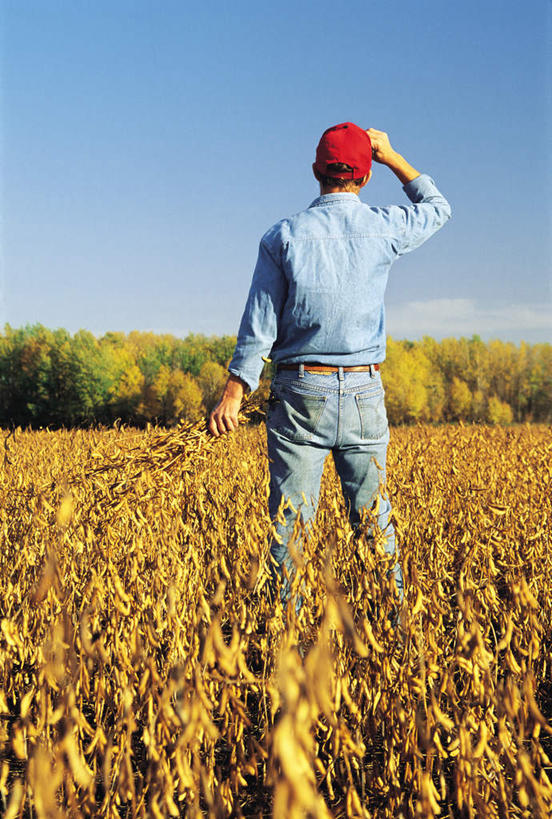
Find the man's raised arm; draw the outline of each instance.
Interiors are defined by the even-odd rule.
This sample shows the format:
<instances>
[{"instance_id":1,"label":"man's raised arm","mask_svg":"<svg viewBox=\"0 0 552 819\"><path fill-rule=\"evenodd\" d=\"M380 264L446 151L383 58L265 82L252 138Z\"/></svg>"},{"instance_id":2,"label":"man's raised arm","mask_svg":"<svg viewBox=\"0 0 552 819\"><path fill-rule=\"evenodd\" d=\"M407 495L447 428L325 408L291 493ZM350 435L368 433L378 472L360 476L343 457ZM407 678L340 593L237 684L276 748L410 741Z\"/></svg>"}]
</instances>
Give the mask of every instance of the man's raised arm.
<instances>
[{"instance_id":1,"label":"man's raised arm","mask_svg":"<svg viewBox=\"0 0 552 819\"><path fill-rule=\"evenodd\" d=\"M437 188L433 180L426 174L421 174L390 146L388 134L371 128L367 132L372 143L373 160L390 168L403 185L403 189L413 204L389 209L395 211L399 217L400 231L397 236L395 247L398 257L418 247L444 225L451 215L450 204Z\"/></svg>"},{"instance_id":2,"label":"man's raised arm","mask_svg":"<svg viewBox=\"0 0 552 819\"><path fill-rule=\"evenodd\" d=\"M388 133L371 128L367 130L372 146L372 156L374 161L388 166L404 185L417 177L421 174L409 164L404 158L391 147L389 140Z\"/></svg>"}]
</instances>

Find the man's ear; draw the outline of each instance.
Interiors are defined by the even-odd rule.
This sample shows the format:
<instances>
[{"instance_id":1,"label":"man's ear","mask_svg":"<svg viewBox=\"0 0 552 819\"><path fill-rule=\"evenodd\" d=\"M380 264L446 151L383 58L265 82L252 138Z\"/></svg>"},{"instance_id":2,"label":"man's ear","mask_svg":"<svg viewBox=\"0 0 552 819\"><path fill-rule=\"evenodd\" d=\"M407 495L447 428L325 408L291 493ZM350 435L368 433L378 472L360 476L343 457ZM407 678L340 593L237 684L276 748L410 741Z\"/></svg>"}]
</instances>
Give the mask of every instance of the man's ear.
<instances>
[{"instance_id":1,"label":"man's ear","mask_svg":"<svg viewBox=\"0 0 552 819\"><path fill-rule=\"evenodd\" d=\"M364 176L361 183L360 188L364 187L368 182L370 179L372 175L372 169L371 169L368 174L369 175Z\"/></svg>"},{"instance_id":2,"label":"man's ear","mask_svg":"<svg viewBox=\"0 0 552 819\"><path fill-rule=\"evenodd\" d=\"M313 173L317 181L320 182L321 178L319 172L317 171L315 163L313 163L312 166Z\"/></svg>"}]
</instances>

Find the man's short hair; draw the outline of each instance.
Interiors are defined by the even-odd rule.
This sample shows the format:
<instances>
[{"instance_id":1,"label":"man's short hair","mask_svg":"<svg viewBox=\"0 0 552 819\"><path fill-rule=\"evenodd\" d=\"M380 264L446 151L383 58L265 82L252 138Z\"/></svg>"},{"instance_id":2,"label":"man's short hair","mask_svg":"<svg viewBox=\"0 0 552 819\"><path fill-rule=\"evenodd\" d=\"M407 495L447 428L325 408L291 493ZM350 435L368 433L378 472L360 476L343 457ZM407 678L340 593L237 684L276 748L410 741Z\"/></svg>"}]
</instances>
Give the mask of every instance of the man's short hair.
<instances>
[{"instance_id":1,"label":"man's short hair","mask_svg":"<svg viewBox=\"0 0 552 819\"><path fill-rule=\"evenodd\" d=\"M350 172L354 169L349 165L344 163L333 163L327 165L327 172L325 175L319 174L319 180L323 187L337 187L342 188L345 190L360 187L364 177L357 179L346 179L336 176L332 176L330 172L339 173Z\"/></svg>"}]
</instances>

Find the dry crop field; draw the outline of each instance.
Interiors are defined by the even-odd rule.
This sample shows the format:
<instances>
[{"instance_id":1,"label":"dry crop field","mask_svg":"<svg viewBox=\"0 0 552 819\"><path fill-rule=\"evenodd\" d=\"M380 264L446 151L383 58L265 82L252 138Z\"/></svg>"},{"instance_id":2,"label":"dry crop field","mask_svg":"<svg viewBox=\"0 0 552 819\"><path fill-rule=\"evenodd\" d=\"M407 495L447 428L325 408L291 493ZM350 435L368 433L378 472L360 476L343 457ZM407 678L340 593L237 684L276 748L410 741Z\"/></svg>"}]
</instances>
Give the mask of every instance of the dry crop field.
<instances>
[{"instance_id":1,"label":"dry crop field","mask_svg":"<svg viewBox=\"0 0 552 819\"><path fill-rule=\"evenodd\" d=\"M392 431L388 490L392 496L406 582L404 636L390 625L391 591L379 579L386 570L381 541L352 540L331 462L327 466L316 529L305 545L294 582L306 600L299 616L270 607L265 597L267 540L270 528L266 507L268 484L263 426L245 425L234 436L215 441L198 425L172 430L19 431L5 437L0 478L0 810L5 817L283 817L548 817L552 810L552 561L550 547L552 491L552 434L547 426L403 428Z\"/></svg>"}]
</instances>

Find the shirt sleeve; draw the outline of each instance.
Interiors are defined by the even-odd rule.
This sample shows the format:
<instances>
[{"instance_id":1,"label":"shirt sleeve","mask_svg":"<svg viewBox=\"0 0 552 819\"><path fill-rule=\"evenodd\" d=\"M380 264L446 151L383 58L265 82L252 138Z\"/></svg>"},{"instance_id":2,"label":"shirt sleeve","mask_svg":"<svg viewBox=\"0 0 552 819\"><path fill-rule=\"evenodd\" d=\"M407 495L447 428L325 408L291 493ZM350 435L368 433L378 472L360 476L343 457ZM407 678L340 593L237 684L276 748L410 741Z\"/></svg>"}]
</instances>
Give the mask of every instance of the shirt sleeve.
<instances>
[{"instance_id":1,"label":"shirt sleeve","mask_svg":"<svg viewBox=\"0 0 552 819\"><path fill-rule=\"evenodd\" d=\"M279 260L275 258L274 248L270 247L265 235L261 241L256 265L247 301L240 325L235 351L228 368L229 372L241 378L249 387L252 392L257 388L264 363L262 357L268 357L278 333L278 322L287 294L287 282Z\"/></svg>"},{"instance_id":2,"label":"shirt sleeve","mask_svg":"<svg viewBox=\"0 0 552 819\"><path fill-rule=\"evenodd\" d=\"M422 174L402 187L414 205L398 207L401 212L402 231L397 242L397 255L402 255L418 247L443 226L451 216L451 206L437 188L432 178L426 174Z\"/></svg>"}]
</instances>

